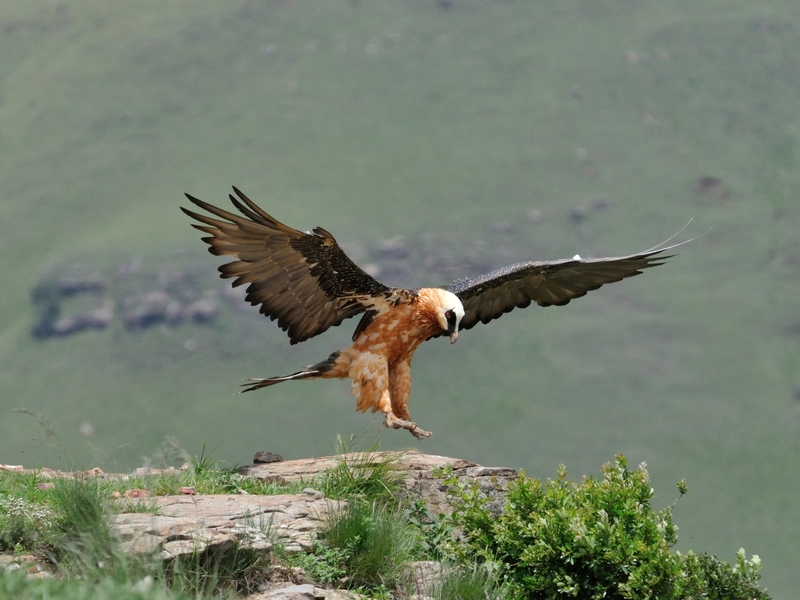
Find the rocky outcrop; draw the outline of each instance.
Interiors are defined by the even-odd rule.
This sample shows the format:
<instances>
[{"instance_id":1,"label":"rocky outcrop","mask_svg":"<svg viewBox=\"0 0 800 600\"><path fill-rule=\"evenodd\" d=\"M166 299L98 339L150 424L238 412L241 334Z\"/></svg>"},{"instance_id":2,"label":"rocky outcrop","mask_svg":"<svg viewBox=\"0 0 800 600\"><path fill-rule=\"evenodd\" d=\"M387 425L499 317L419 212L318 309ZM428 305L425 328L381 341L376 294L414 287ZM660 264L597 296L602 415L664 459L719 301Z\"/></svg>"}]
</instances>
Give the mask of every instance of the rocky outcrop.
<instances>
[{"instance_id":1,"label":"rocky outcrop","mask_svg":"<svg viewBox=\"0 0 800 600\"><path fill-rule=\"evenodd\" d=\"M415 450L396 453L385 452L363 453L353 453L317 458L300 459L247 466L239 470L240 474L267 482L285 484L300 481L308 481L343 461L356 468L364 469L389 459L404 481L406 496L423 498L430 513L434 515L451 513L453 508L442 477L446 473L460 482L476 482L484 495L499 506L507 484L517 477L518 471L502 467L485 467L466 460L421 453Z\"/></svg>"},{"instance_id":2,"label":"rocky outcrop","mask_svg":"<svg viewBox=\"0 0 800 600\"><path fill-rule=\"evenodd\" d=\"M202 324L209 323L215 318L219 310L219 305L216 299L216 293L209 291L205 292L201 298L184 302L162 290L155 290L147 293L135 299L126 298L123 304L125 325L130 329L142 329L161 324L176 325L184 321L191 321Z\"/></svg>"},{"instance_id":3,"label":"rocky outcrop","mask_svg":"<svg viewBox=\"0 0 800 600\"><path fill-rule=\"evenodd\" d=\"M203 325L213 322L222 308L219 299L219 285L213 276L213 272L201 267L154 273L138 273L139 265L122 265L115 276L103 276L95 272L75 267L54 267L36 283L31 293L32 302L39 316L32 329L32 334L38 338L62 337L93 329L98 330L108 328L120 315L127 330L138 330L156 326L172 327L186 322Z\"/></svg>"},{"instance_id":4,"label":"rocky outcrop","mask_svg":"<svg viewBox=\"0 0 800 600\"><path fill-rule=\"evenodd\" d=\"M54 313L54 318L40 322L37 326L37 336L42 337L52 337L65 336L91 329L103 329L109 326L113 320L114 316L115 302L110 299L106 299L101 304L81 313L69 316L63 316Z\"/></svg>"},{"instance_id":5,"label":"rocky outcrop","mask_svg":"<svg viewBox=\"0 0 800 600\"><path fill-rule=\"evenodd\" d=\"M309 549L324 519L342 506L342 502L326 499L321 492L307 487L301 494L271 495L197 495L188 487L184 494L172 496L141 497L131 494L116 499L120 504L120 512L113 517L112 527L123 537L125 549L134 552L159 552L168 557L235 542L266 549L279 542L290 552ZM299 482L309 482L343 463L355 471L364 471L388 461L402 479L405 497L422 499L431 515L448 514L454 509L444 479L454 479L458 482L478 485L482 494L499 507L508 484L519 475L516 470L502 467L485 467L466 460L420 453L414 449L403 452L350 453L316 458L284 460L272 453L257 453L259 460L269 459L275 462L259 462L239 469L241 476L284 485ZM0 470L36 474L43 479L74 477L86 478L127 479L128 474L107 474L97 468L80 472L61 472L48 469L34 470L12 465L0 465ZM133 475L139 477L164 474L178 475L178 469L143 469L134 470ZM138 504L131 504L130 498L138 498Z\"/></svg>"},{"instance_id":6,"label":"rocky outcrop","mask_svg":"<svg viewBox=\"0 0 800 600\"><path fill-rule=\"evenodd\" d=\"M182 488L182 495L152 496L140 488L116 495L119 511L111 516L111 527L121 539L123 551L133 554L158 554L166 560L208 552L218 555L233 549L245 549L259 553L269 553L278 544L290 553L311 550L320 529L328 517L343 508L344 502L327 499L321 492L308 487L299 494L264 495L236 494L212 495L195 494L193 488ZM374 466L390 464L402 480L404 496L423 499L431 518L452 512L453 508L444 479L469 484L477 484L482 494L499 507L508 483L517 477L517 471L507 468L484 467L466 460L426 454L411 450L403 452L350 453L317 458L282 460L278 454L257 452L255 464L238 469L242 476L283 485L300 482L311 482L329 470L344 465L357 475L366 475ZM302 575L288 573L283 577L276 571L250 600L302 599L335 600L360 597L351 592L318 588L305 582ZM130 474L106 474L99 469L70 473L42 469L35 472L40 479L76 477L85 478L125 479L131 476L180 475L177 469L143 469ZM441 564L430 562L410 564L414 590L428 589L442 574ZM22 473L35 471L19 466L0 465L0 469ZM48 482L40 482L38 486L53 486Z\"/></svg>"}]
</instances>

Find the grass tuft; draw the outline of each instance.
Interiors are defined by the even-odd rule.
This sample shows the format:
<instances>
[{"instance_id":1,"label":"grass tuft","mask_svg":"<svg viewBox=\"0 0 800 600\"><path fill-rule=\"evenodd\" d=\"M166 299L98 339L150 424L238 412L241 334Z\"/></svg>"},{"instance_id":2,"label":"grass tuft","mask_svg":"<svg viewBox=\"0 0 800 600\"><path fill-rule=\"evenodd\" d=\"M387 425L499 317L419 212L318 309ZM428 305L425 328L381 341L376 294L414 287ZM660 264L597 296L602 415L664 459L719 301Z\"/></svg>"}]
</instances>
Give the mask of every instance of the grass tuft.
<instances>
[{"instance_id":1,"label":"grass tuft","mask_svg":"<svg viewBox=\"0 0 800 600\"><path fill-rule=\"evenodd\" d=\"M349 585L354 587L365 586L373 587L382 585L390 587L394 587L401 581L406 564L414 555L416 537L398 509L352 501L342 512L331 516L322 533L322 537L327 547L338 553L347 576Z\"/></svg>"},{"instance_id":2,"label":"grass tuft","mask_svg":"<svg viewBox=\"0 0 800 600\"><path fill-rule=\"evenodd\" d=\"M221 551L211 549L175 559L164 564L161 576L168 588L182 594L198 598L202 598L221 594L225 597L230 595L254 593L264 580L270 567L270 555L237 545L232 548L227 548Z\"/></svg>"},{"instance_id":3,"label":"grass tuft","mask_svg":"<svg viewBox=\"0 0 800 600\"><path fill-rule=\"evenodd\" d=\"M354 451L355 438L351 437L346 444L339 435L338 444L340 458L334 467L323 472L315 483L327 497L337 499L355 499L361 502L385 504L394 504L402 483L402 476L397 469L397 456L391 453L377 453L377 444L362 451Z\"/></svg>"},{"instance_id":4,"label":"grass tuft","mask_svg":"<svg viewBox=\"0 0 800 600\"><path fill-rule=\"evenodd\" d=\"M507 590L498 584L494 578L486 570L478 568L469 569L457 568L445 569L440 583L434 584L430 590L424 590L426 596L436 600L500 600L507 597Z\"/></svg>"},{"instance_id":5,"label":"grass tuft","mask_svg":"<svg viewBox=\"0 0 800 600\"><path fill-rule=\"evenodd\" d=\"M51 504L56 514L56 526L60 534L59 538L56 542L52 557L61 570L80 576L102 572L106 574L113 574L125 568L127 562L120 550L118 542L110 527L108 517L110 510L102 482L95 478L76 478L57 480L52 491Z\"/></svg>"}]
</instances>

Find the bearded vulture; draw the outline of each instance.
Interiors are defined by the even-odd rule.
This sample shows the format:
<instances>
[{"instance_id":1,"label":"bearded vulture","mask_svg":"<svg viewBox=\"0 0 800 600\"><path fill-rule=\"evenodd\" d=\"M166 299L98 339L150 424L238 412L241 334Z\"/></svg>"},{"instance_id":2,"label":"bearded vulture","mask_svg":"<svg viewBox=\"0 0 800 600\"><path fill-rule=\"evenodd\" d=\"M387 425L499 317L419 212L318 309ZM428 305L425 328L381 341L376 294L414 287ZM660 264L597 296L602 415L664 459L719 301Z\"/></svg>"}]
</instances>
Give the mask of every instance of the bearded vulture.
<instances>
[{"instance_id":1,"label":"bearded vulture","mask_svg":"<svg viewBox=\"0 0 800 600\"><path fill-rule=\"evenodd\" d=\"M675 254L664 254L682 244L665 245L673 238L649 250L624 257L568 259L517 263L472 279L462 279L447 286L415 289L395 288L382 284L352 262L329 232L319 226L311 232L300 232L274 219L234 186L230 200L240 214L234 214L186 194L189 200L215 217L180 208L185 214L199 222L191 225L210 236L202 238L212 254L230 256L236 259L219 267L222 278L233 278L233 287L247 284L246 300L288 333L291 345L302 342L342 323L346 319L362 313L349 348L332 353L328 358L292 374L262 379L249 379L243 391L251 391L286 381L321 378L351 378L351 394L356 396L357 411L383 412L386 427L409 430L418 440L431 435L412 422L408 407L411 385L410 365L413 353L425 340L445 335L455 344L460 330L471 329L479 323L487 323L516 308L524 308L534 302L540 306L561 306L603 285L641 274L642 270L659 265Z\"/></svg>"}]
</instances>

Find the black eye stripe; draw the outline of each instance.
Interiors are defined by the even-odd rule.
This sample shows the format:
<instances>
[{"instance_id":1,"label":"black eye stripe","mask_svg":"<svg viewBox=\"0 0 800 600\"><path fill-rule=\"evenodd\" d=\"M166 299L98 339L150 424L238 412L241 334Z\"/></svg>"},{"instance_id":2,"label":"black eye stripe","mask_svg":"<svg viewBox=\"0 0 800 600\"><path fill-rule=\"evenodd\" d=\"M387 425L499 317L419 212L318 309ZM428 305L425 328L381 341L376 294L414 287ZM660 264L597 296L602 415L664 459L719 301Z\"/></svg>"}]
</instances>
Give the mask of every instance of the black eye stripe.
<instances>
[{"instance_id":1,"label":"black eye stripe","mask_svg":"<svg viewBox=\"0 0 800 600\"><path fill-rule=\"evenodd\" d=\"M456 319L456 315L453 310L448 310L444 313L447 323L448 327L448 331L455 329Z\"/></svg>"}]
</instances>

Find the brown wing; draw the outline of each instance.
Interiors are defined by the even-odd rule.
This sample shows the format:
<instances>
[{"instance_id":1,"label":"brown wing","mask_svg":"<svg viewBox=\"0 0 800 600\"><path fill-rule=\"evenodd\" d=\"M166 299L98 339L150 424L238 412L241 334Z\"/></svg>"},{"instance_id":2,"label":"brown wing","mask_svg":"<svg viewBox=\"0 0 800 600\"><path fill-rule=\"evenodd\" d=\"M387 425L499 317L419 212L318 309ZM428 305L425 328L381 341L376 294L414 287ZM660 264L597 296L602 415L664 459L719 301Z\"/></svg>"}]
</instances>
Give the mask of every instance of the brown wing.
<instances>
[{"instance_id":1,"label":"brown wing","mask_svg":"<svg viewBox=\"0 0 800 600\"><path fill-rule=\"evenodd\" d=\"M220 219L198 214L182 207L183 212L201 223L192 226L212 236L203 238L212 254L232 256L237 260L218 267L222 278L234 278L233 287L248 283L246 300L253 305L260 305L260 312L274 320L288 333L292 344L304 341L339 324L345 319L365 311L371 306L370 299L388 293L391 289L374 279L350 260L330 233L319 227L309 234L293 229L275 220L234 187L238 199L229 195L230 200L244 217L228 212L186 194L190 201Z\"/></svg>"},{"instance_id":2,"label":"brown wing","mask_svg":"<svg viewBox=\"0 0 800 600\"><path fill-rule=\"evenodd\" d=\"M578 257L554 261L526 262L514 264L476 278L457 281L445 288L460 298L465 310L465 315L460 324L460 329L470 329L480 322L487 323L516 308L524 308L534 302L541 306L561 306L603 285L641 274L641 270L660 265L673 255L662 254L687 242L669 246L658 246L642 253L621 257L583 259Z\"/></svg>"}]
</instances>

